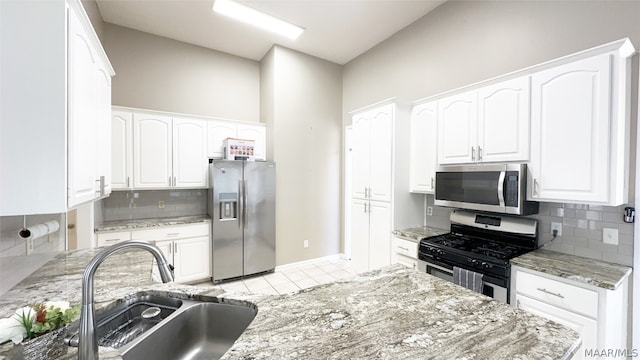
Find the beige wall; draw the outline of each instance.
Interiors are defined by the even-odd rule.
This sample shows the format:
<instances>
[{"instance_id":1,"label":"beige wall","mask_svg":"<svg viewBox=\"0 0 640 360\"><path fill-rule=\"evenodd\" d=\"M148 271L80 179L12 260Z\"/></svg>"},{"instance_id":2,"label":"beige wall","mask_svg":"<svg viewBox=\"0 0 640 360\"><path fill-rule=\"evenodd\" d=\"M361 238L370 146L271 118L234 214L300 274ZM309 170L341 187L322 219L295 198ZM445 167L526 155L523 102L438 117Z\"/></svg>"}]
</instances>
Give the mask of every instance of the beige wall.
<instances>
[{"instance_id":1,"label":"beige wall","mask_svg":"<svg viewBox=\"0 0 640 360\"><path fill-rule=\"evenodd\" d=\"M105 22L102 41L106 52L116 73L113 79L112 103L116 105L216 117L255 122L260 122L259 106L260 100L260 64L255 61L114 25Z\"/></svg>"},{"instance_id":2,"label":"beige wall","mask_svg":"<svg viewBox=\"0 0 640 360\"><path fill-rule=\"evenodd\" d=\"M272 136L269 146L277 165L276 186L276 264L281 265L340 253L340 186L342 67L333 63L280 47L274 47L262 62L263 91L262 96L264 116ZM309 240L309 248L303 248L304 239Z\"/></svg>"},{"instance_id":3,"label":"beige wall","mask_svg":"<svg viewBox=\"0 0 640 360\"><path fill-rule=\"evenodd\" d=\"M629 37L636 46L640 48L640 1L449 1L361 56L346 64L344 70L344 90L343 107L346 119L346 113L376 101L394 96L410 100L415 100L493 77L625 37Z\"/></svg>"}]
</instances>

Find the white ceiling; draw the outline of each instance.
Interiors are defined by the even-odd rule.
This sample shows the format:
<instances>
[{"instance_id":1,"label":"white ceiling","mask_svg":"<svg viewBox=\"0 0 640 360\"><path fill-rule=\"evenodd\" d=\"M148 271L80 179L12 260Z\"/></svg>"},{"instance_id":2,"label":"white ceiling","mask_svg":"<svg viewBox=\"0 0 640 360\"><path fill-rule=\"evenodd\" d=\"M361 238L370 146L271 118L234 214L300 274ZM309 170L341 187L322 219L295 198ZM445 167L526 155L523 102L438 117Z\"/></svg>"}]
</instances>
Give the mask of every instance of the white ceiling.
<instances>
[{"instance_id":1,"label":"white ceiling","mask_svg":"<svg viewBox=\"0 0 640 360\"><path fill-rule=\"evenodd\" d=\"M110 23L205 47L254 60L261 60L269 49L276 44L340 64L344 64L376 45L440 5L447 0L243 0L239 2L307 29L296 41L256 29L250 26L217 14L212 11L213 0L96 0L104 21Z\"/></svg>"}]
</instances>

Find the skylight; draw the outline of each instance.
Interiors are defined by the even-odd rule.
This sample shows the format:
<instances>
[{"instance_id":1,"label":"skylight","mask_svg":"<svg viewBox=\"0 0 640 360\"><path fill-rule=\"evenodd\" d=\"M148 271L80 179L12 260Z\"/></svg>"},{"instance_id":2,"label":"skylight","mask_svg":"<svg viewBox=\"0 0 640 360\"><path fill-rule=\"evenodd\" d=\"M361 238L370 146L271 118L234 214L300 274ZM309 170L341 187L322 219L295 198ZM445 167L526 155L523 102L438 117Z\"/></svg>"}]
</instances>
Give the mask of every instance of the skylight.
<instances>
[{"instance_id":1,"label":"skylight","mask_svg":"<svg viewBox=\"0 0 640 360\"><path fill-rule=\"evenodd\" d=\"M213 11L251 25L279 34L294 40L301 35L304 29L300 27L276 18L230 0L215 0L213 6Z\"/></svg>"}]
</instances>

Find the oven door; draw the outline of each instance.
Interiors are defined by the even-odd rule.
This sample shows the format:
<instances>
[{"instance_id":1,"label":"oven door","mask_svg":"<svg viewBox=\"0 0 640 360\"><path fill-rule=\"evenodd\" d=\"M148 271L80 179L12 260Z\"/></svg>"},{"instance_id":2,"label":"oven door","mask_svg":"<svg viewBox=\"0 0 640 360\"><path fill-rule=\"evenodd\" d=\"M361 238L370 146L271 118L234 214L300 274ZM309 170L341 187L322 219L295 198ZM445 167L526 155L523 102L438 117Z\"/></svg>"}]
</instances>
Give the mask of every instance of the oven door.
<instances>
[{"instance_id":1,"label":"oven door","mask_svg":"<svg viewBox=\"0 0 640 360\"><path fill-rule=\"evenodd\" d=\"M445 264L435 264L431 262L420 261L419 268L421 271L425 271L426 273L449 282L453 282L453 267ZM483 283L483 294L501 302L506 304L509 303L508 292L507 288L492 283L485 280Z\"/></svg>"}]
</instances>

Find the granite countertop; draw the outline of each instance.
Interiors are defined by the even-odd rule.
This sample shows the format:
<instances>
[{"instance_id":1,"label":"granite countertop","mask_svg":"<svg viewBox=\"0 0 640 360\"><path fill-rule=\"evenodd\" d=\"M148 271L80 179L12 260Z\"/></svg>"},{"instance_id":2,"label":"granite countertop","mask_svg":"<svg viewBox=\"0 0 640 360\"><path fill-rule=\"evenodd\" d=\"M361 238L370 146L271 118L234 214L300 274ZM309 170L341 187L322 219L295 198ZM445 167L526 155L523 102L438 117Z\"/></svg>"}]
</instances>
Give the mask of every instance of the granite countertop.
<instances>
[{"instance_id":1,"label":"granite countertop","mask_svg":"<svg viewBox=\"0 0 640 360\"><path fill-rule=\"evenodd\" d=\"M564 278L610 290L615 290L631 272L631 268L624 266L592 259L557 252L543 249L539 249L510 260L512 264L528 269Z\"/></svg>"},{"instance_id":2,"label":"granite countertop","mask_svg":"<svg viewBox=\"0 0 640 360\"><path fill-rule=\"evenodd\" d=\"M429 227L415 227L399 230L395 230L391 233L396 236L409 240L415 241L417 242L426 237L435 236L451 232L447 230L437 228Z\"/></svg>"},{"instance_id":3,"label":"granite countertop","mask_svg":"<svg viewBox=\"0 0 640 360\"><path fill-rule=\"evenodd\" d=\"M151 257L132 252L109 257L110 265L101 265L95 278L96 308L104 307L111 301L142 290L169 292L187 297L209 296L258 308L257 316L222 359L300 358L305 359L368 359L373 358L396 359L419 358L448 359L569 359L581 344L578 333L556 323L504 304L432 276L396 265L359 275L355 279L321 285L288 295L255 295L226 293L212 287L197 287L186 285L153 283L149 280ZM0 298L0 317L7 317L17 308L33 300L66 300L77 305L80 301L80 277L85 264L95 255L95 250L80 250L60 255ZM117 350L100 347L100 359L120 359ZM0 346L0 355L10 356L15 347L11 343ZM71 347L64 359L75 359L76 349Z\"/></svg>"},{"instance_id":4,"label":"granite countertop","mask_svg":"<svg viewBox=\"0 0 640 360\"><path fill-rule=\"evenodd\" d=\"M196 216L189 216L165 218L156 218L129 220L109 221L95 227L94 232L100 232L126 230L154 227L188 224L206 222L212 221L209 215L198 215Z\"/></svg>"}]
</instances>

